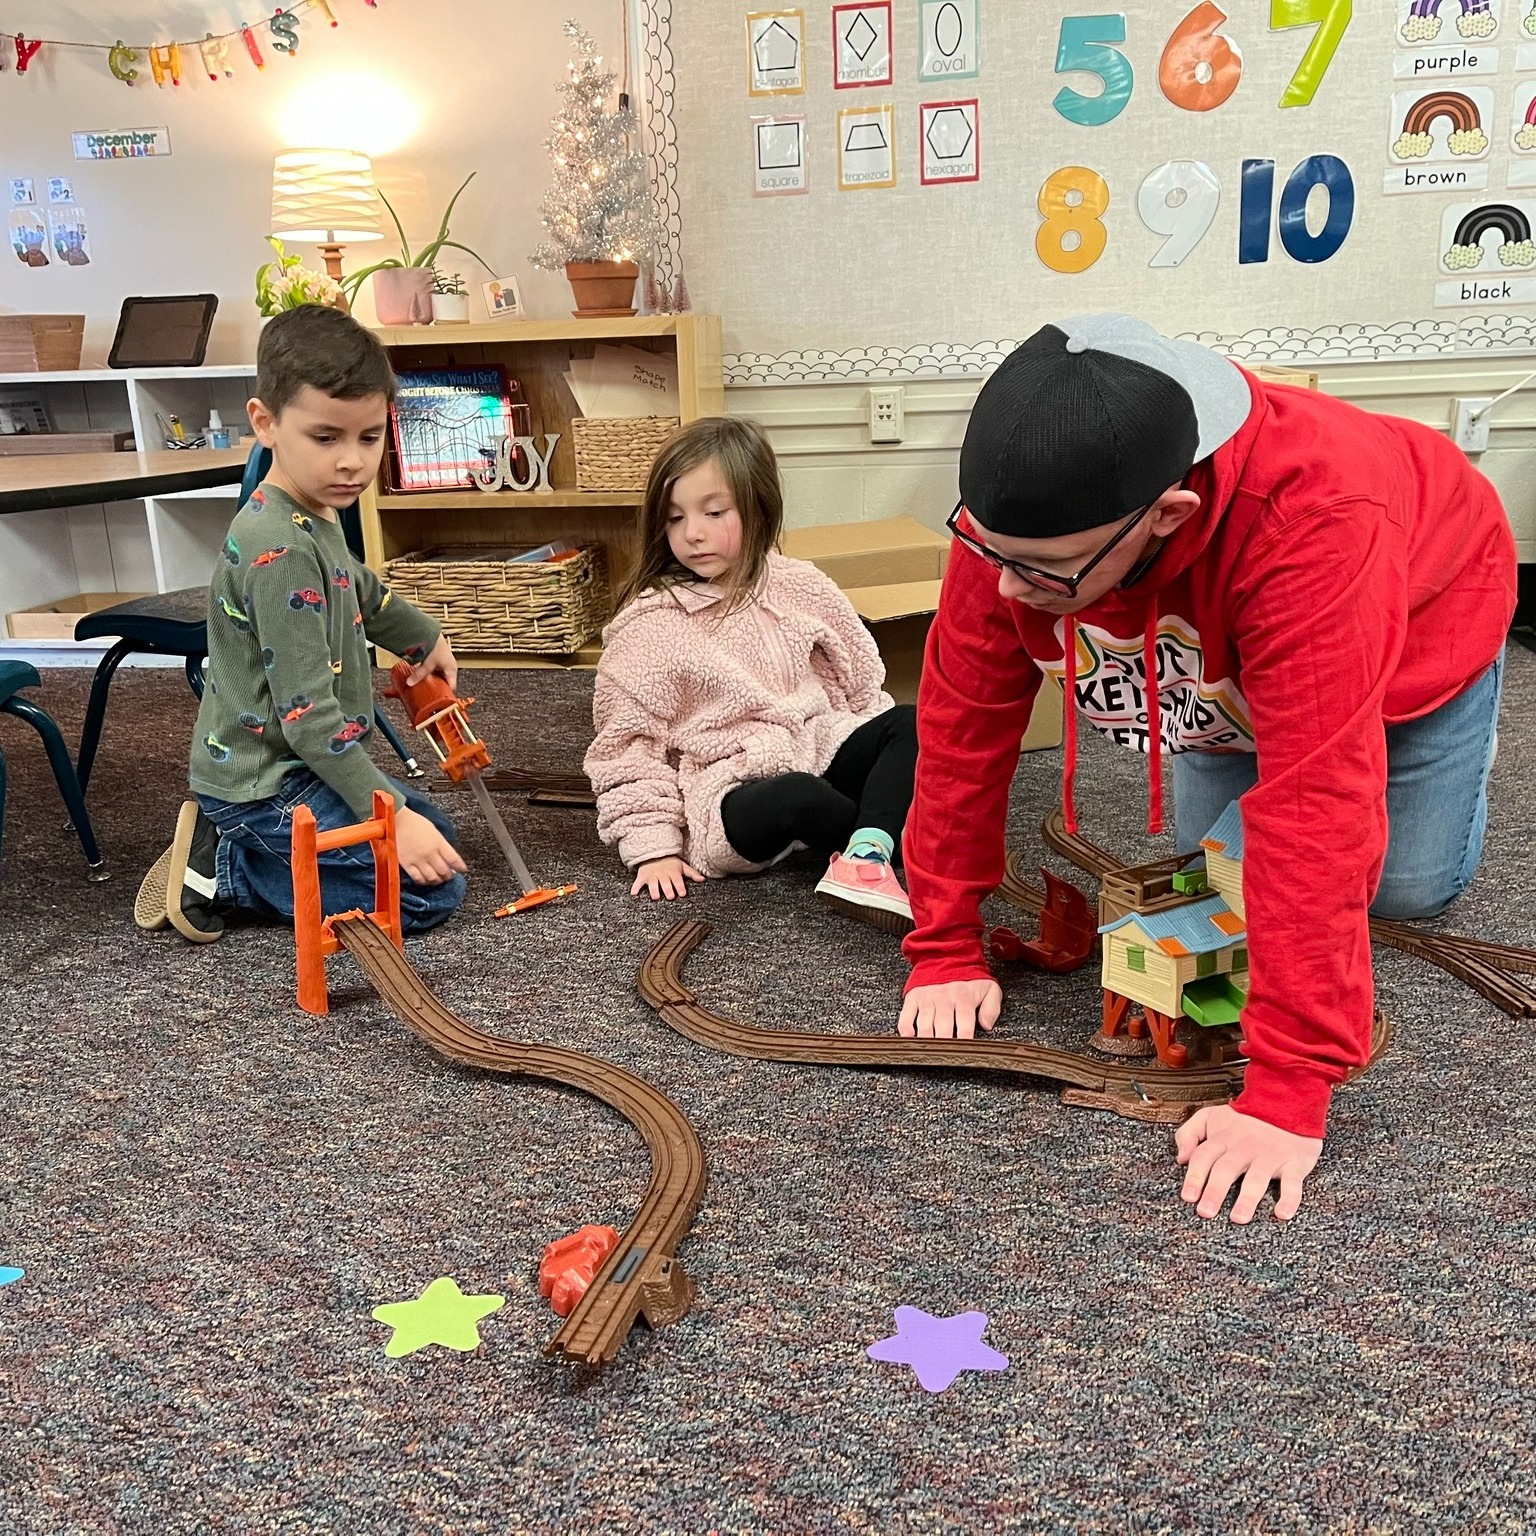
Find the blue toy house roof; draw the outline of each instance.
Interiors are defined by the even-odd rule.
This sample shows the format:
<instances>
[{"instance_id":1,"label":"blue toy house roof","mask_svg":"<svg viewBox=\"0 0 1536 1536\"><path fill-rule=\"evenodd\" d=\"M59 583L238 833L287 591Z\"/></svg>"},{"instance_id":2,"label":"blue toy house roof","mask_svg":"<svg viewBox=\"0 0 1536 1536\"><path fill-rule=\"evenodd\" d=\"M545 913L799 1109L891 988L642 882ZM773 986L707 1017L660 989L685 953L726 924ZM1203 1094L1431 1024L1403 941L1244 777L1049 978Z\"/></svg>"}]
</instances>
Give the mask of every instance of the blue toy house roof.
<instances>
[{"instance_id":1,"label":"blue toy house roof","mask_svg":"<svg viewBox=\"0 0 1536 1536\"><path fill-rule=\"evenodd\" d=\"M1238 800L1233 799L1203 839L1200 845L1205 849L1221 854L1240 863L1244 855L1244 836Z\"/></svg>"},{"instance_id":2,"label":"blue toy house roof","mask_svg":"<svg viewBox=\"0 0 1536 1536\"><path fill-rule=\"evenodd\" d=\"M1246 931L1220 895L1211 895L1198 901L1149 914L1133 913L1099 928L1100 935L1116 931L1133 921L1160 949L1176 954L1180 951L1195 955L1214 952L1245 941ZM1163 942L1171 940L1171 947Z\"/></svg>"}]
</instances>

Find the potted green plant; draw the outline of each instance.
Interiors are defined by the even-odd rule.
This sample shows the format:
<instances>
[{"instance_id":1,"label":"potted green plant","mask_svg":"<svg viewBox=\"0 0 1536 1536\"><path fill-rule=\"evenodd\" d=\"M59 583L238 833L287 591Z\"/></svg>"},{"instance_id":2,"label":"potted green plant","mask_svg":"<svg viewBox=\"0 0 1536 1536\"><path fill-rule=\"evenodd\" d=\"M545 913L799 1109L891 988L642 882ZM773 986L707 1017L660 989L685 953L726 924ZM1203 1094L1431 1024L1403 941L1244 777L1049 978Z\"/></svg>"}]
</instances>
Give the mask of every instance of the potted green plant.
<instances>
[{"instance_id":1,"label":"potted green plant","mask_svg":"<svg viewBox=\"0 0 1536 1536\"><path fill-rule=\"evenodd\" d=\"M268 236L268 243L276 253L276 259L265 263L256 273L256 301L260 314L265 318L308 304L344 305L342 287L324 273L303 267L301 256L288 254L279 238Z\"/></svg>"},{"instance_id":2,"label":"potted green plant","mask_svg":"<svg viewBox=\"0 0 1536 1536\"><path fill-rule=\"evenodd\" d=\"M463 277L457 273L441 273L434 266L432 270L433 288L431 303L433 324L454 324L469 323L469 301Z\"/></svg>"},{"instance_id":3,"label":"potted green plant","mask_svg":"<svg viewBox=\"0 0 1536 1536\"><path fill-rule=\"evenodd\" d=\"M395 226L402 250L402 258L387 258L345 278L342 285L349 299L353 301L362 282L372 276L375 307L381 325L427 324L432 318L433 263L444 247L465 251L491 273L490 266L471 248L449 238L449 223L458 199L473 178L473 171L455 192L443 216L436 237L413 255L399 218L382 190L379 195Z\"/></svg>"}]
</instances>

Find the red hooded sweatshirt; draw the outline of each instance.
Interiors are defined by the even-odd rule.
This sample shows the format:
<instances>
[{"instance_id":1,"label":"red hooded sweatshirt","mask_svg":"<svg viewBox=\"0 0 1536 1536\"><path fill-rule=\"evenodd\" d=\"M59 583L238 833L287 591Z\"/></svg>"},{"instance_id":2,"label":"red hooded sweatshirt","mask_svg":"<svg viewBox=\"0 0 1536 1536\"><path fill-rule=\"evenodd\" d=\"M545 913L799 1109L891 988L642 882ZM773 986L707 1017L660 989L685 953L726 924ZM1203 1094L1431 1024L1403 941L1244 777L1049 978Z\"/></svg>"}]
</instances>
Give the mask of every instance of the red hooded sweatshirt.
<instances>
[{"instance_id":1,"label":"red hooded sweatshirt","mask_svg":"<svg viewBox=\"0 0 1536 1536\"><path fill-rule=\"evenodd\" d=\"M1514 611L1517 560L1512 533L1494 488L1447 439L1422 425L1366 412L1328 396L1247 376L1254 407L1235 436L1185 477L1201 507L1169 537L1142 580L1065 619L999 596L995 569L957 542L929 638L918 704L919 766L903 851L916 928L902 946L913 967L907 987L988 977L979 906L1004 876L1004 819L1021 740L1045 671L1062 679L1069 632L1077 708L1094 727L1151 756L1152 828L1160 827L1160 752L1257 750L1259 782L1241 799L1250 989L1242 1021L1251 1061L1235 1108L1301 1135L1322 1137L1332 1088L1367 1060L1374 1000L1368 914L1387 846L1385 727L1421 717L1461 693L1497 658ZM1076 717L1068 707L1064 786L1070 820ZM1149 740L1149 692L1162 729Z\"/></svg>"}]
</instances>

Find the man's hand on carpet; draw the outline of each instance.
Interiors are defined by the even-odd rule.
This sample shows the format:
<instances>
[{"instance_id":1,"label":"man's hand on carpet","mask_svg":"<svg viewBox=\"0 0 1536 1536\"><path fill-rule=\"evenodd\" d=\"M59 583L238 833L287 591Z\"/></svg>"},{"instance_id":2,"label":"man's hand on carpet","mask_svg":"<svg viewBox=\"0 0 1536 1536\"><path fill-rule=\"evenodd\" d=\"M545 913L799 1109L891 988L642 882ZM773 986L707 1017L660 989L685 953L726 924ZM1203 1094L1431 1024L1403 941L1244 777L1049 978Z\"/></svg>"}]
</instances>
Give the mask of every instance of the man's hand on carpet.
<instances>
[{"instance_id":1,"label":"man's hand on carpet","mask_svg":"<svg viewBox=\"0 0 1536 1536\"><path fill-rule=\"evenodd\" d=\"M898 1023L898 1034L908 1037L947 1039L973 1039L978 1025L987 1032L992 1030L1001 1012L1002 994L1000 985L992 978L914 987L906 996Z\"/></svg>"},{"instance_id":2,"label":"man's hand on carpet","mask_svg":"<svg viewBox=\"0 0 1536 1536\"><path fill-rule=\"evenodd\" d=\"M1281 1188L1274 1207L1275 1218L1286 1221L1295 1215L1302 1201L1303 1181L1315 1168L1323 1147L1323 1139L1300 1136L1238 1111L1226 1104L1201 1110L1185 1122L1176 1133L1177 1162L1187 1168L1181 1194L1184 1201L1197 1204L1198 1215L1208 1219L1219 1215L1230 1188L1241 1178L1241 1185L1229 1216L1235 1224L1250 1222L1271 1182L1278 1179Z\"/></svg>"}]
</instances>

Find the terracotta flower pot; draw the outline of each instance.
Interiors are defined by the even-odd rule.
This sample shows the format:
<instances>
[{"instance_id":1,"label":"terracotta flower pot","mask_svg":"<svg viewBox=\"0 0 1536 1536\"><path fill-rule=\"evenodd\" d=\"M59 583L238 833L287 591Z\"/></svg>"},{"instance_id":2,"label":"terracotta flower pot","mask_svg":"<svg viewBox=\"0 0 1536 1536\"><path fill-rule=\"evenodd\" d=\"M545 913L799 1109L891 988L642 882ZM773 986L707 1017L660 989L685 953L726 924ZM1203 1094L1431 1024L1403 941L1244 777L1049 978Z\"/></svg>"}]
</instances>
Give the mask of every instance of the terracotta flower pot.
<instances>
[{"instance_id":1,"label":"terracotta flower pot","mask_svg":"<svg viewBox=\"0 0 1536 1536\"><path fill-rule=\"evenodd\" d=\"M634 262L602 261L598 262L569 262L565 268L577 305L573 313L577 318L630 316L636 313L632 301L639 268Z\"/></svg>"},{"instance_id":2,"label":"terracotta flower pot","mask_svg":"<svg viewBox=\"0 0 1536 1536\"><path fill-rule=\"evenodd\" d=\"M433 275L430 268L403 267L382 269L372 274L374 303L379 323L386 326L400 326L430 323Z\"/></svg>"}]
</instances>

